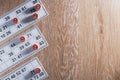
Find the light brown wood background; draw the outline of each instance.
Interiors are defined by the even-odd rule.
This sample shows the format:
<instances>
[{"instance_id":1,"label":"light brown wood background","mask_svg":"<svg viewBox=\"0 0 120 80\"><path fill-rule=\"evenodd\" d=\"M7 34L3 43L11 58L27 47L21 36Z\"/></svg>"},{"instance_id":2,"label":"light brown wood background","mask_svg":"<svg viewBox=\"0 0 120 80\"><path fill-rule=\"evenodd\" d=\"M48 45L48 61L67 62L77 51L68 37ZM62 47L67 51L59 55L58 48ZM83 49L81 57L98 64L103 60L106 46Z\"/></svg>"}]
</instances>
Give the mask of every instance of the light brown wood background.
<instances>
[{"instance_id":1,"label":"light brown wood background","mask_svg":"<svg viewBox=\"0 0 120 80\"><path fill-rule=\"evenodd\" d=\"M120 0L42 0L49 13L49 16L45 18L38 23L38 26L39 24L41 30L45 36L49 44L49 47L48 47L35 56L39 56L39 58L49 75L49 78L45 79L47 80L120 80ZM15 7L24 1L25 0L0 0L0 15L2 15L9 10ZM2 76L6 74L15 69L15 67L10 70L4 74ZM25 60L23 63L26 62Z\"/></svg>"}]
</instances>

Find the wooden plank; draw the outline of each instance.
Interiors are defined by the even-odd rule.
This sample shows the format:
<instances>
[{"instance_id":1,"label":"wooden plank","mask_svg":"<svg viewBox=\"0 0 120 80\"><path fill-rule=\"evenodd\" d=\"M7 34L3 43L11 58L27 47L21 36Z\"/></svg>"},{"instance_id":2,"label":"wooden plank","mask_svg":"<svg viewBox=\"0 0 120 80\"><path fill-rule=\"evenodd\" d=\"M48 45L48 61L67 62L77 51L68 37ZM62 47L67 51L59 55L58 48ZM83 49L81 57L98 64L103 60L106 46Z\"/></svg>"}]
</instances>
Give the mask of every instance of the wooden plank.
<instances>
[{"instance_id":1,"label":"wooden plank","mask_svg":"<svg viewBox=\"0 0 120 80\"><path fill-rule=\"evenodd\" d=\"M40 52L42 54L38 54L31 57L38 56L49 75L49 78L45 80L119 80L120 78L120 61L119 63L120 57L120 29L119 31L120 25L120 20L119 16L120 12L120 1L118 0L42 0L46 7L49 13L49 16L45 18L40 22L37 24L41 27L39 27L43 33L47 40L49 44L49 47ZM0 0L0 15L2 15L9 10L15 7L24 1L25 0ZM16 68L17 66L16 66L1 76L2 76L8 73ZM29 60L30 58L29 59L18 65L18 66ZM7 41L9 42L11 39Z\"/></svg>"}]
</instances>

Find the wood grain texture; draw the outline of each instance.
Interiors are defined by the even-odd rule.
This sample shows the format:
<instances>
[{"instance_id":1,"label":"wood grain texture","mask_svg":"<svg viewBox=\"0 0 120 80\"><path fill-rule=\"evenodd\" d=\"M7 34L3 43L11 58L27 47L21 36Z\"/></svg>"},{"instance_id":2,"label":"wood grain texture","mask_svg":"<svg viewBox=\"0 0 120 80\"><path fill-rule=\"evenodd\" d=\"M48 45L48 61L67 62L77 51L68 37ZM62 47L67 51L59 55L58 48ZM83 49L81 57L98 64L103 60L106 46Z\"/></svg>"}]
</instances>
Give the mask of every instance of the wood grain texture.
<instances>
[{"instance_id":1,"label":"wood grain texture","mask_svg":"<svg viewBox=\"0 0 120 80\"><path fill-rule=\"evenodd\" d=\"M49 46L38 54L31 57L30 59L36 56L39 56L39 58L42 63L47 71L49 75L49 78L45 80L120 80L120 27L120 17L119 19L120 11L120 0L42 0L47 9L49 13L49 16L45 18L38 23L39 27L45 36L49 44ZM0 15L2 15L9 10L15 7L24 1L25 0L0 0ZM15 69L15 66L14 68L5 73L4 75Z\"/></svg>"}]
</instances>

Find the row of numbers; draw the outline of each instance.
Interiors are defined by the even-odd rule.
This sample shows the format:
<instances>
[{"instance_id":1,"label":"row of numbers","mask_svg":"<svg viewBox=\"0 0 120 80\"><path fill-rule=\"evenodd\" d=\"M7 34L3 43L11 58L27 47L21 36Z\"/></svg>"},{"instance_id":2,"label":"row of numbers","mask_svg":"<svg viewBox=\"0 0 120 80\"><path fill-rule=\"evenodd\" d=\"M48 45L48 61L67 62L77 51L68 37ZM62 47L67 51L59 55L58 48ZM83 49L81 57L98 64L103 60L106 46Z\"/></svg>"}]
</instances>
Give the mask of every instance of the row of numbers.
<instances>
[{"instance_id":1,"label":"row of numbers","mask_svg":"<svg viewBox=\"0 0 120 80\"><path fill-rule=\"evenodd\" d=\"M33 76L33 77L28 80L36 80L45 75L44 72L42 72L38 74Z\"/></svg>"},{"instance_id":2,"label":"row of numbers","mask_svg":"<svg viewBox=\"0 0 120 80\"><path fill-rule=\"evenodd\" d=\"M27 9L26 6L24 6L22 7L16 11L16 14L20 14L21 13Z\"/></svg>"},{"instance_id":3,"label":"row of numbers","mask_svg":"<svg viewBox=\"0 0 120 80\"><path fill-rule=\"evenodd\" d=\"M16 62L23 57L22 54L20 54L11 59L14 64Z\"/></svg>"},{"instance_id":4,"label":"row of numbers","mask_svg":"<svg viewBox=\"0 0 120 80\"><path fill-rule=\"evenodd\" d=\"M30 42L26 42L26 43L20 46L19 49L22 50L26 48L30 45Z\"/></svg>"},{"instance_id":5,"label":"row of numbers","mask_svg":"<svg viewBox=\"0 0 120 80\"><path fill-rule=\"evenodd\" d=\"M27 71L25 67L17 71L11 75L9 76L11 77L7 77L6 79L3 80L12 80L16 78Z\"/></svg>"},{"instance_id":6,"label":"row of numbers","mask_svg":"<svg viewBox=\"0 0 120 80\"><path fill-rule=\"evenodd\" d=\"M0 36L2 39L8 37L6 36L11 35L12 32L10 31L5 32L4 34L0 35Z\"/></svg>"}]
</instances>

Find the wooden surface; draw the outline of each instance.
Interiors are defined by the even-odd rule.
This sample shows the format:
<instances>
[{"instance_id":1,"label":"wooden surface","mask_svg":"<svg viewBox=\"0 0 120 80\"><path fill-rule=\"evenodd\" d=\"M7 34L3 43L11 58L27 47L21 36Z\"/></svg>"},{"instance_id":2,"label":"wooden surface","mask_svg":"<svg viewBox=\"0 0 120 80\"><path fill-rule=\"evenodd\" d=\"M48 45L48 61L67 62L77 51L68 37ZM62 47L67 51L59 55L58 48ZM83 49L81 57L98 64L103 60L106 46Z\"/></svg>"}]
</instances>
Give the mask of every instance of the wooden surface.
<instances>
[{"instance_id":1,"label":"wooden surface","mask_svg":"<svg viewBox=\"0 0 120 80\"><path fill-rule=\"evenodd\" d=\"M45 80L120 80L120 17L119 19L120 13L120 0L42 0L46 7L49 13L49 16L45 18L40 22L37 24L39 25L49 44L49 47L48 47L35 56L39 56L39 58L42 63L47 71L49 75L49 78ZM15 7L24 1L25 0L0 0L0 15L2 15L9 10ZM4 75L15 69L15 67L4 74L2 75Z\"/></svg>"}]
</instances>

